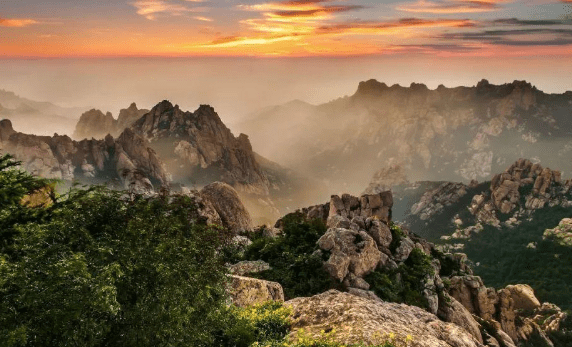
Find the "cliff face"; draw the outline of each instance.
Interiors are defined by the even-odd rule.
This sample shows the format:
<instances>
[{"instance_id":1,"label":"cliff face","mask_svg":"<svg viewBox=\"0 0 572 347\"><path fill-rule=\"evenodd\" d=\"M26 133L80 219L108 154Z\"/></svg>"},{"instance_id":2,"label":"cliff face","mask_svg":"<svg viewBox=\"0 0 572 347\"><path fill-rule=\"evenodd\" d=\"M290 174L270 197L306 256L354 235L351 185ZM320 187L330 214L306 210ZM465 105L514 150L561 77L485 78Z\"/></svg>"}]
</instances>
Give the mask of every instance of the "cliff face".
<instances>
[{"instance_id":1,"label":"cliff face","mask_svg":"<svg viewBox=\"0 0 572 347\"><path fill-rule=\"evenodd\" d=\"M448 88L440 86L432 91L422 84L413 84L409 87L389 86L374 80L361 83L354 95L314 107L310 116L302 118L292 116L298 123L298 129L282 129L278 118L288 117L288 105L265 111L251 121L243 124L241 130L251 134L254 146L263 150L262 154L272 159L288 158L288 165L329 181L334 189L341 186L360 192L378 168L401 164L410 180L464 180L489 178L492 173L502 171L507 164L523 156L535 157L544 164L568 170L572 169L572 164L565 158L572 145L567 137L572 133L572 123L568 117L572 112L572 92L556 95L543 93L528 83L520 81L502 85L493 85L484 80L473 87ZM265 139L263 134L273 134L275 143L272 147L260 147ZM300 135L294 144L291 140L293 131ZM285 132L290 136L281 136ZM298 112L294 107L292 113Z\"/></svg>"},{"instance_id":2,"label":"cliff face","mask_svg":"<svg viewBox=\"0 0 572 347\"><path fill-rule=\"evenodd\" d=\"M42 136L30 135L17 132L13 129L10 120L2 120L0 124L0 152L12 154L18 160L22 162L23 169L31 173L47 178L61 179L69 181L76 180L86 183L94 183L117 182L121 187L138 191L148 191L169 183L169 178L160 160L144 139L129 129L125 130L117 139L109 135L103 140L89 140L75 141L66 135Z\"/></svg>"}]
</instances>

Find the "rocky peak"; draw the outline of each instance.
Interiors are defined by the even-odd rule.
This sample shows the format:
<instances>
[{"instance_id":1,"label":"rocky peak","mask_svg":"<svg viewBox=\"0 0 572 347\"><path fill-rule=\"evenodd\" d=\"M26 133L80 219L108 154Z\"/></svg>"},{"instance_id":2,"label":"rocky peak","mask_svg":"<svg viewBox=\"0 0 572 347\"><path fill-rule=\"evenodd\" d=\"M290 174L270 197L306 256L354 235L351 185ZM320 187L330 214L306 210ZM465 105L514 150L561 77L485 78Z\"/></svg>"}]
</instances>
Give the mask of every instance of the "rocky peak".
<instances>
[{"instance_id":1,"label":"rocky peak","mask_svg":"<svg viewBox=\"0 0 572 347\"><path fill-rule=\"evenodd\" d=\"M378 81L374 79L370 79L370 80L362 82L359 83L357 91L355 95L363 95L361 96L375 95L380 93L389 88L385 83L379 82Z\"/></svg>"},{"instance_id":2,"label":"rocky peak","mask_svg":"<svg viewBox=\"0 0 572 347\"><path fill-rule=\"evenodd\" d=\"M2 119L4 120L0 120L0 142L7 141L11 135L15 133L15 131L13 128L12 123L11 121L7 119Z\"/></svg>"},{"instance_id":3,"label":"rocky peak","mask_svg":"<svg viewBox=\"0 0 572 347\"><path fill-rule=\"evenodd\" d=\"M115 120L110 112L104 113L99 110L93 109L82 114L77 124L73 137L77 139L91 138L102 139L108 134L112 134L115 132L117 125L117 121Z\"/></svg>"},{"instance_id":4,"label":"rocky peak","mask_svg":"<svg viewBox=\"0 0 572 347\"><path fill-rule=\"evenodd\" d=\"M206 184L216 181L226 182L241 193L249 193L268 196L269 182L256 160L248 136L242 134L236 138L222 121L214 108L208 105L201 105L195 112L183 111L177 106L166 100L153 107L151 111L135 122L131 128L136 132L142 135L151 142L151 146L155 146L172 169L175 180L185 182L196 180Z\"/></svg>"},{"instance_id":5,"label":"rocky peak","mask_svg":"<svg viewBox=\"0 0 572 347\"><path fill-rule=\"evenodd\" d=\"M132 103L127 109L121 109L118 116L117 123L117 130L122 131L126 128L130 126L144 115L149 112L149 110L143 109L138 109L136 103Z\"/></svg>"}]
</instances>

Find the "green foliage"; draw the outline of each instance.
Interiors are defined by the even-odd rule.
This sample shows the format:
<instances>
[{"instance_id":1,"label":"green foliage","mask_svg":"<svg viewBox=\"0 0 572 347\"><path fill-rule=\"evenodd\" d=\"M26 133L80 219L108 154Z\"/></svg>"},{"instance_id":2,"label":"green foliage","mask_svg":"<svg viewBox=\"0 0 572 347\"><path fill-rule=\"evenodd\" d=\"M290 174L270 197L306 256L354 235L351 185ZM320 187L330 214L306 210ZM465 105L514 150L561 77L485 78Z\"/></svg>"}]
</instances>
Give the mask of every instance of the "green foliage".
<instances>
[{"instance_id":1,"label":"green foliage","mask_svg":"<svg viewBox=\"0 0 572 347\"><path fill-rule=\"evenodd\" d=\"M256 343L269 344L281 343L289 332L290 328L290 319L291 309L282 305L282 303L271 301L251 307L243 308L232 306L228 307L226 326L215 342L213 346L224 347L248 347Z\"/></svg>"},{"instance_id":2,"label":"green foliage","mask_svg":"<svg viewBox=\"0 0 572 347\"><path fill-rule=\"evenodd\" d=\"M549 239L543 240L542 236L545 230L557 226L561 219L570 217L572 209L555 206L542 209L535 212L531 221L525 221L513 229L504 227L500 230L490 226L485 226L483 231L472 236L466 245L465 250L469 258L480 265L473 267L475 274L482 277L484 282L489 286L500 288L510 284L525 283L530 285L541 302L549 301L556 304L564 309L572 310L572 302L569 295L572 290L572 250ZM536 242L536 248L528 248L527 244Z\"/></svg>"},{"instance_id":3,"label":"green foliage","mask_svg":"<svg viewBox=\"0 0 572 347\"><path fill-rule=\"evenodd\" d=\"M389 226L392 236L392 241L390 244L389 248L392 253L394 253L397 248L398 248L400 244L402 239L406 237L405 233L404 233L398 225L392 222L390 222Z\"/></svg>"},{"instance_id":4,"label":"green foliage","mask_svg":"<svg viewBox=\"0 0 572 347\"><path fill-rule=\"evenodd\" d=\"M428 303L422 294L425 289L425 281L427 277L434 275L434 269L431 264L431 257L415 247L406 261L396 269L392 270L378 269L366 276L365 280L371 285L371 289L383 300L393 302L404 303L424 308L428 308Z\"/></svg>"},{"instance_id":5,"label":"green foliage","mask_svg":"<svg viewBox=\"0 0 572 347\"><path fill-rule=\"evenodd\" d=\"M146 199L140 197L130 200L122 193L98 187L83 191L74 189L47 207L30 208L20 205L22 196L46 183L19 171L14 172L11 164L3 162L0 172L1 190L10 199L1 201L0 220L3 247L0 254L0 346L207 346L212 343L214 331L220 330L226 300L224 290L226 281L223 264L217 251L226 236L223 232L194 222L190 215L196 208L192 200L184 196L164 196Z\"/></svg>"},{"instance_id":6,"label":"green foliage","mask_svg":"<svg viewBox=\"0 0 572 347\"><path fill-rule=\"evenodd\" d=\"M321 220L306 221L301 214L293 213L283 218L283 234L275 238L260 237L255 239L245 253L245 260L263 260L269 263L272 269L254 275L266 280L279 282L283 287L286 298L292 298L317 294L336 286L334 282L323 268L323 261L327 259L327 255L320 251L316 243L321 236L326 232L326 227Z\"/></svg>"}]
</instances>

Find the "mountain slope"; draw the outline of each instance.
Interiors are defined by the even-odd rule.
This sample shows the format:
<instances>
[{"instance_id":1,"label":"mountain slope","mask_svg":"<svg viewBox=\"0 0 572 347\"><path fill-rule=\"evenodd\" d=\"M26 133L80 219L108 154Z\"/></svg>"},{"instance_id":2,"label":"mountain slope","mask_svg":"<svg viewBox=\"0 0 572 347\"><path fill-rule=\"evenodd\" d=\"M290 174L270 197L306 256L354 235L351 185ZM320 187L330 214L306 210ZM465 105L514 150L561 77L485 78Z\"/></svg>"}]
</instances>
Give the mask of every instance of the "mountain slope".
<instances>
[{"instance_id":1,"label":"mountain slope","mask_svg":"<svg viewBox=\"0 0 572 347\"><path fill-rule=\"evenodd\" d=\"M517 283L528 283L536 291L540 299L556 303L566 309L572 309L569 293L572 289L572 248L563 240L567 240L566 221L572 214L572 180L562 179L560 171L549 169L525 159L519 159L503 172L493 176L492 180L481 183L472 182L468 185L452 182L424 182L415 184L402 184L391 188L403 198L401 209L406 210L403 219L412 231L432 241L439 243L443 249L454 252L463 250L475 264L474 269L476 275L482 276L486 283L498 288Z\"/></svg>"}]
</instances>

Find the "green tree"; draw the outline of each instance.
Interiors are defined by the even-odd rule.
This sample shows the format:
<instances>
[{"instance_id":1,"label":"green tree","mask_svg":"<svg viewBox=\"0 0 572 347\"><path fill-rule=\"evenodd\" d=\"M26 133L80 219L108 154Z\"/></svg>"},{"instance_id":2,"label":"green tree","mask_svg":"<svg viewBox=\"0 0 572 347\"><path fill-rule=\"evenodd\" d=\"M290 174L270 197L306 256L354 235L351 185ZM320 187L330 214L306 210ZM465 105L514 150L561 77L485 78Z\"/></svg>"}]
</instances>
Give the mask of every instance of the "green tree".
<instances>
[{"instance_id":1,"label":"green tree","mask_svg":"<svg viewBox=\"0 0 572 347\"><path fill-rule=\"evenodd\" d=\"M22 205L22 197L45 186L46 182L14 169L14 162L4 156L0 162L0 194L7 197L0 204L0 224L2 228L2 248L0 254L0 346L209 346L225 321L225 271L218 250L227 237L225 231L205 225L197 218L195 202L187 196L165 195L151 198L135 197L100 187L83 190L74 189L48 206L31 207Z\"/></svg>"}]
</instances>

